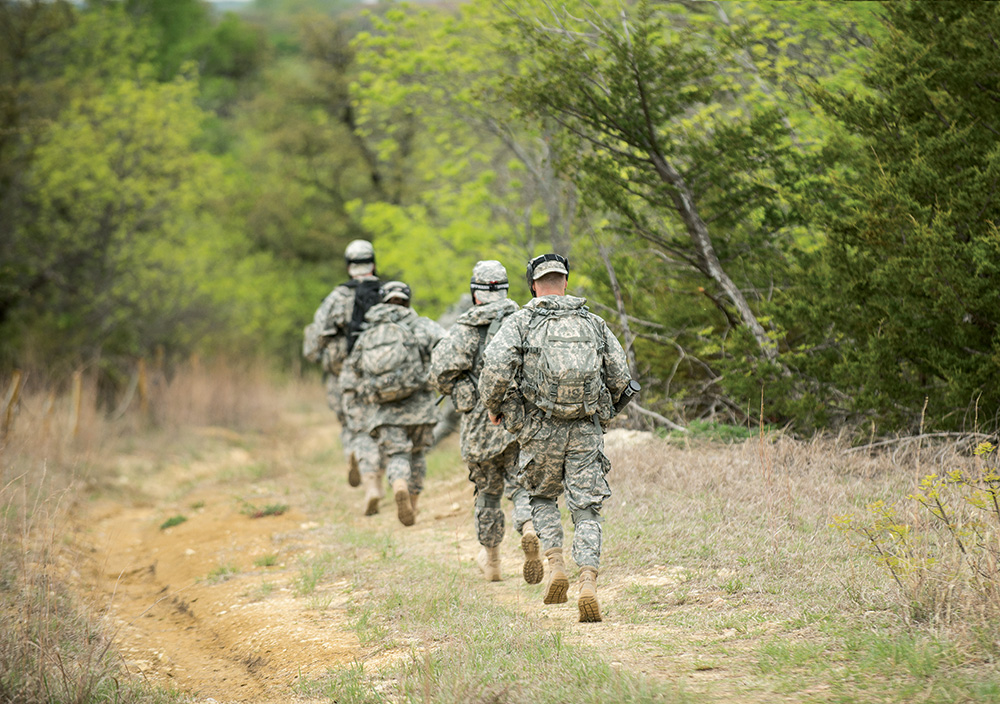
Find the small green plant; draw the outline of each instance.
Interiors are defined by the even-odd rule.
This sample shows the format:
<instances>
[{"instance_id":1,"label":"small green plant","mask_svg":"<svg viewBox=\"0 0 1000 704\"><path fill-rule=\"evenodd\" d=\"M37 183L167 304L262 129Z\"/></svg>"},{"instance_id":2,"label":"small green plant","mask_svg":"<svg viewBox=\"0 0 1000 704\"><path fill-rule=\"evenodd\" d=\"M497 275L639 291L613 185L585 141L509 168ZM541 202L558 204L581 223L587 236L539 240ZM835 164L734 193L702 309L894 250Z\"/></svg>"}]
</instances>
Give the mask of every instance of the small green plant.
<instances>
[{"instance_id":1,"label":"small green plant","mask_svg":"<svg viewBox=\"0 0 1000 704\"><path fill-rule=\"evenodd\" d=\"M226 581L239 572L238 568L234 565L230 563L225 563L219 565L211 570L207 576L206 581L211 584L216 584Z\"/></svg>"},{"instance_id":2,"label":"small green plant","mask_svg":"<svg viewBox=\"0 0 1000 704\"><path fill-rule=\"evenodd\" d=\"M255 559L253 564L258 567L270 567L276 565L278 562L278 556L275 554L268 554Z\"/></svg>"},{"instance_id":3,"label":"small green plant","mask_svg":"<svg viewBox=\"0 0 1000 704\"><path fill-rule=\"evenodd\" d=\"M727 580L721 585L723 590L728 594L732 595L743 591L744 585L738 576L733 576Z\"/></svg>"},{"instance_id":4,"label":"small green plant","mask_svg":"<svg viewBox=\"0 0 1000 704\"><path fill-rule=\"evenodd\" d=\"M263 507L258 507L251 503L246 501L242 501L241 513L255 519L270 516L279 516L288 511L289 507L287 504L268 504Z\"/></svg>"},{"instance_id":5,"label":"small green plant","mask_svg":"<svg viewBox=\"0 0 1000 704\"><path fill-rule=\"evenodd\" d=\"M186 516L182 515L176 515L164 521L160 526L160 530L165 530L172 527L182 524L188 520Z\"/></svg>"},{"instance_id":6,"label":"small green plant","mask_svg":"<svg viewBox=\"0 0 1000 704\"><path fill-rule=\"evenodd\" d=\"M869 503L865 520L849 516L837 516L834 526L852 538L852 544L866 551L884 567L903 595L908 616L915 621L967 622L973 615L980 617L982 627L995 629L1000 615L1000 477L995 466L995 446L982 442L973 453L981 460L980 466L924 476L917 492L906 497L924 509L923 520L906 521L896 504L882 500Z\"/></svg>"},{"instance_id":7,"label":"small green plant","mask_svg":"<svg viewBox=\"0 0 1000 704\"><path fill-rule=\"evenodd\" d=\"M297 593L302 596L312 594L321 580L327 573L327 567L325 563L317 561L307 564L303 564L298 576L295 581L294 585Z\"/></svg>"},{"instance_id":8,"label":"small green plant","mask_svg":"<svg viewBox=\"0 0 1000 704\"><path fill-rule=\"evenodd\" d=\"M251 601L261 601L267 598L274 591L275 587L273 583L265 581L260 584L255 590L247 594Z\"/></svg>"}]
</instances>

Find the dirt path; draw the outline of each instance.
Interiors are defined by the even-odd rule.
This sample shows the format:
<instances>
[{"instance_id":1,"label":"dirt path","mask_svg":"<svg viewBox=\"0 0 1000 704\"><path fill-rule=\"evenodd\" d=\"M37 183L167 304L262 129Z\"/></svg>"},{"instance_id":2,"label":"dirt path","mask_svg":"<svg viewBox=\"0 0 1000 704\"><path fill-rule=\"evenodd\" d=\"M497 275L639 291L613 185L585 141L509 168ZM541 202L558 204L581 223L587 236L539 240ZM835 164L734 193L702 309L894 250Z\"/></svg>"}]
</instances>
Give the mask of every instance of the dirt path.
<instances>
[{"instance_id":1,"label":"dirt path","mask_svg":"<svg viewBox=\"0 0 1000 704\"><path fill-rule=\"evenodd\" d=\"M295 683L363 661L367 670L402 654L363 647L348 624L347 609L353 594L350 582L321 583L305 597L295 588L307 559L324 551L324 536L338 527L321 521L314 510L316 486L294 472L284 472L278 479L253 477L263 463L295 464L297 457L334 445L335 433L326 415L295 419L288 436L262 453L235 448L217 449L203 460L153 467L144 461L120 468L121 480L139 500L100 500L78 504L73 545L79 558L72 574L81 593L106 614L128 669L155 684L175 688L205 702L267 704L290 701ZM576 624L575 587L570 592L571 604L546 607L529 596L520 578L520 552L507 540L503 549L504 582L482 585L489 595L522 609L543 625L559 626L575 641L601 647L616 666L672 680L685 671L686 685L696 690L726 674L693 665L697 652L666 664L661 656L631 647L645 628L614 612L615 593L631 584L671 585L681 577L664 566L652 566L644 574L602 577L601 594L607 625ZM406 532L406 550L438 558L447 554L469 569L477 548L470 529L471 486L462 476L427 488L418 523ZM358 512L337 518L352 526L399 531L393 511L366 519ZM250 506L288 505L284 514L250 519ZM341 468L333 468L329 490L359 492L346 487ZM187 521L163 530L163 522L181 514ZM714 596L705 594L699 600L708 605ZM669 638L661 629L649 637Z\"/></svg>"}]
</instances>

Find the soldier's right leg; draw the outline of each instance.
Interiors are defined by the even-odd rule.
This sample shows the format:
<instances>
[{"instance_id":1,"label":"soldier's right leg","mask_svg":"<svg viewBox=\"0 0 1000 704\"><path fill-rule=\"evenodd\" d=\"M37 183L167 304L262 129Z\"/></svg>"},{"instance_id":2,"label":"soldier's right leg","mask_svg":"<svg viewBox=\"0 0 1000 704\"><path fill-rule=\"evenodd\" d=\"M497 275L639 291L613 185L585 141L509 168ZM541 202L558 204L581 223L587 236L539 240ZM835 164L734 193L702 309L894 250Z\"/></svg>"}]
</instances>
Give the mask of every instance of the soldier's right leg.
<instances>
[{"instance_id":1,"label":"soldier's right leg","mask_svg":"<svg viewBox=\"0 0 1000 704\"><path fill-rule=\"evenodd\" d=\"M365 493L364 500L364 514L368 516L377 514L379 510L379 502L382 496L382 490L383 476L381 472L381 460L379 448L376 440L367 433L359 433L354 436L352 445L353 455L356 459L359 472Z\"/></svg>"},{"instance_id":2,"label":"soldier's right leg","mask_svg":"<svg viewBox=\"0 0 1000 704\"><path fill-rule=\"evenodd\" d=\"M404 426L383 425L376 428L376 438L381 455L385 463L386 476L393 490L399 521L407 527L414 524L414 515L409 492L409 485L411 477L411 463L412 443Z\"/></svg>"}]
</instances>

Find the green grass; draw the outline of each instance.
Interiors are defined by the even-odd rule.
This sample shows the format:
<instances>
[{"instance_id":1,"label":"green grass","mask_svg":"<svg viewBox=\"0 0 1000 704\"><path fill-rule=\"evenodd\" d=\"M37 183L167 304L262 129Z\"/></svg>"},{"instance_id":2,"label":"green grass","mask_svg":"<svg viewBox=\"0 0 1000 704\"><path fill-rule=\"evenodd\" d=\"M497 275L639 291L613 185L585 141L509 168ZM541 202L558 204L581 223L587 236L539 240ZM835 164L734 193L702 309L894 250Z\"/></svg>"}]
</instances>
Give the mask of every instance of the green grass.
<instances>
[{"instance_id":1,"label":"green grass","mask_svg":"<svg viewBox=\"0 0 1000 704\"><path fill-rule=\"evenodd\" d=\"M239 573L239 568L235 565L231 563L224 563L217 566L211 570L204 580L210 584L216 584L226 581Z\"/></svg>"},{"instance_id":2,"label":"green grass","mask_svg":"<svg viewBox=\"0 0 1000 704\"><path fill-rule=\"evenodd\" d=\"M267 504L261 507L243 499L239 499L240 507L240 513L254 519L262 518L270 516L281 516L289 510L289 505L280 503Z\"/></svg>"},{"instance_id":3,"label":"green grass","mask_svg":"<svg viewBox=\"0 0 1000 704\"><path fill-rule=\"evenodd\" d=\"M164 521L160 526L160 530L164 530L181 524L188 520L186 516L182 515L176 515Z\"/></svg>"}]
</instances>

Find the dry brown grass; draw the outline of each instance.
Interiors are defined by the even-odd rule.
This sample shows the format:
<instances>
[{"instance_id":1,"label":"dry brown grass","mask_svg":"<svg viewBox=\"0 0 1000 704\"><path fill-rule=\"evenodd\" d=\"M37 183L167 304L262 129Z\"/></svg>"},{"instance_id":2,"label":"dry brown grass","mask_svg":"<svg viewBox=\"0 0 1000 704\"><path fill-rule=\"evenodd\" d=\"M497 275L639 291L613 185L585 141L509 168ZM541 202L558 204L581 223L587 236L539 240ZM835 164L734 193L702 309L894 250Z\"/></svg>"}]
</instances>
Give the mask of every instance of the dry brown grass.
<instances>
[{"instance_id":1,"label":"dry brown grass","mask_svg":"<svg viewBox=\"0 0 1000 704\"><path fill-rule=\"evenodd\" d=\"M193 427L223 428L226 432L265 433L274 429L280 409L303 390L299 383L277 383L265 366L253 363L191 362L169 376L151 373L145 399L131 391L111 413L98 412L95 378L84 374L78 409L72 393L56 394L29 384L20 399L10 431L0 442L0 616L9 625L0 631L0 701L45 702L161 701L166 697L124 677L102 620L71 599L60 578L71 570L59 562L68 559L62 542L67 506L87 491L113 483L118 454L139 444L151 456L182 443L187 448L198 442Z\"/></svg>"},{"instance_id":2,"label":"dry brown grass","mask_svg":"<svg viewBox=\"0 0 1000 704\"><path fill-rule=\"evenodd\" d=\"M651 565L683 566L687 573L683 587L674 588L668 598L691 599L690 592L741 598L762 608L771 618L803 623L814 622L829 614L845 615L901 629L915 629L954 640L971 652L983 648L1000 655L1000 605L995 598L1000 580L995 561L982 560L984 571L977 580L958 564L964 561L960 550L941 535L941 526L913 496L926 476L974 466L977 461L965 446L939 444L901 454L889 447L859 453L837 438L820 437L804 442L773 434L729 445L694 441L665 442L650 436L638 436L624 443L609 435L608 452L614 468L611 480L616 494L606 512L609 540L627 550L607 557L608 568L640 572ZM910 531L914 559L903 583L897 583L883 561L868 558L870 547L848 539L834 527L847 515L864 521L870 505L880 501L893 506L896 519ZM983 542L1000 547L997 530L984 529Z\"/></svg>"}]
</instances>

